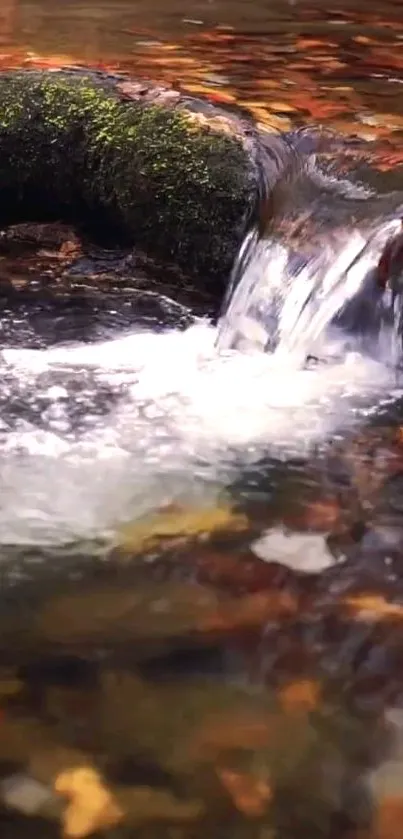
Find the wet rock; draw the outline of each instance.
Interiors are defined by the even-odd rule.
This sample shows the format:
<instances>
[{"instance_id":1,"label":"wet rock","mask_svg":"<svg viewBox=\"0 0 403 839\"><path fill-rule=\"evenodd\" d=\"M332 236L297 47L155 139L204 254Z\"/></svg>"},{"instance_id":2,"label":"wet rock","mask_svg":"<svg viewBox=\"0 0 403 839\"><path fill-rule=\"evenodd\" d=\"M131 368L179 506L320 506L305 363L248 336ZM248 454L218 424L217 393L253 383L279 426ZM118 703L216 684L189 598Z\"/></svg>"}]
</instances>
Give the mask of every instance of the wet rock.
<instances>
[{"instance_id":1,"label":"wet rock","mask_svg":"<svg viewBox=\"0 0 403 839\"><path fill-rule=\"evenodd\" d=\"M35 224L31 223L22 223L7 227L0 232L0 252L5 253L10 252L23 253L26 249L31 250L41 249L61 258L78 255L81 251L79 241L73 229L66 224L58 223Z\"/></svg>"},{"instance_id":2,"label":"wet rock","mask_svg":"<svg viewBox=\"0 0 403 839\"><path fill-rule=\"evenodd\" d=\"M263 146L251 120L217 108L203 101L107 74L66 69L58 71L3 71L0 76L0 159L5 159L0 186L4 200L0 223L70 219L92 231L108 231L110 239L119 240L174 264L189 276L198 277L198 285L222 287L229 273L239 245L270 179L277 180L286 143L273 137ZM263 160L268 173L263 176Z\"/></svg>"},{"instance_id":3,"label":"wet rock","mask_svg":"<svg viewBox=\"0 0 403 839\"><path fill-rule=\"evenodd\" d=\"M401 289L403 270L403 232L400 231L388 241L382 253L376 269L377 281L380 287L384 289L388 286L397 294Z\"/></svg>"}]
</instances>

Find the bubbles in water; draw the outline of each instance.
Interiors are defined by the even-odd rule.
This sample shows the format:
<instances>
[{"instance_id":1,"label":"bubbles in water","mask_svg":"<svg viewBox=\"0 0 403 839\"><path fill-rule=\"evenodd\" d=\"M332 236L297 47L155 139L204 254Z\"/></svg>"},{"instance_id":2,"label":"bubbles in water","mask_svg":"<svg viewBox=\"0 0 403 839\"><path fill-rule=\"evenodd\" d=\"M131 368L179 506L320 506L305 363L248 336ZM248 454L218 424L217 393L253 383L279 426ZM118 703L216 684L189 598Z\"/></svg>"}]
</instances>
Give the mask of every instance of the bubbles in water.
<instances>
[{"instance_id":1,"label":"bubbles in water","mask_svg":"<svg viewBox=\"0 0 403 839\"><path fill-rule=\"evenodd\" d=\"M351 352L341 361L314 369L300 370L270 354L219 353L215 347L216 329L200 322L184 332L138 334L97 345L39 351L9 350L3 354L9 374L14 371L17 394L24 379L35 415L1 431L0 534L1 542L59 542L111 532L118 523L180 496L192 499L201 493L214 500L240 462L257 459L265 450L305 452L308 446L335 427L354 420L354 408L371 406L379 393L383 394L388 380L383 365ZM71 408L77 397L76 381L84 378L84 423ZM100 394L109 387L107 404L99 410ZM39 401L46 395L46 409L38 409Z\"/></svg>"},{"instance_id":2,"label":"bubbles in water","mask_svg":"<svg viewBox=\"0 0 403 839\"><path fill-rule=\"evenodd\" d=\"M366 356L354 343L327 329L335 313L357 293L385 237L391 235L392 225L384 225L379 235L366 244L359 233L347 234L335 256L324 248L313 263L298 259L279 242L247 243L243 253L244 277L236 288L219 330L201 320L184 330L136 332L96 343L40 350L10 349L1 352L0 367L3 388L0 397L0 542L53 544L103 535L111 539L118 524L175 499L213 501L236 474L241 464L256 461L264 453L305 453L313 443L355 421L397 392L396 374L378 358ZM307 353L318 352L324 363L305 365ZM273 330L275 352L260 352L270 346Z\"/></svg>"}]
</instances>

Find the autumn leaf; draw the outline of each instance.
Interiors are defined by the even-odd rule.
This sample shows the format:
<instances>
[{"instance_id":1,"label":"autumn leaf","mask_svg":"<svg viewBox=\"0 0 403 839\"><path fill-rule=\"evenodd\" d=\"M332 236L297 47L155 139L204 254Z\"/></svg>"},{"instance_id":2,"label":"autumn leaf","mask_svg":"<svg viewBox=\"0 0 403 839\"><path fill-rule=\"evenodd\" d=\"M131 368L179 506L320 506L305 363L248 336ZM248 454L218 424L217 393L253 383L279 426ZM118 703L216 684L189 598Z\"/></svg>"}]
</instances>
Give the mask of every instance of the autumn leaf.
<instances>
[{"instance_id":1,"label":"autumn leaf","mask_svg":"<svg viewBox=\"0 0 403 839\"><path fill-rule=\"evenodd\" d=\"M124 815L114 798L111 792L107 789L96 770L90 767L80 767L67 770L60 773L55 780L54 787L56 793L67 798L69 802L63 816L63 835L68 839L80 839L100 830L114 826L120 822Z\"/></svg>"},{"instance_id":2,"label":"autumn leaf","mask_svg":"<svg viewBox=\"0 0 403 839\"><path fill-rule=\"evenodd\" d=\"M237 809L245 815L249 817L258 817L263 815L268 805L272 798L272 791L268 782L260 778L228 768L217 768L216 772L221 782L231 797Z\"/></svg>"},{"instance_id":3,"label":"autumn leaf","mask_svg":"<svg viewBox=\"0 0 403 839\"><path fill-rule=\"evenodd\" d=\"M372 619L374 620L393 619L403 620L403 605L388 602L382 595L364 594L346 598L343 602L354 614L357 619L365 620Z\"/></svg>"},{"instance_id":4,"label":"autumn leaf","mask_svg":"<svg viewBox=\"0 0 403 839\"><path fill-rule=\"evenodd\" d=\"M320 697L320 684L314 680L304 679L303 680L292 682L283 686L278 693L279 700L283 710L287 713L303 713L314 710L318 706Z\"/></svg>"}]
</instances>

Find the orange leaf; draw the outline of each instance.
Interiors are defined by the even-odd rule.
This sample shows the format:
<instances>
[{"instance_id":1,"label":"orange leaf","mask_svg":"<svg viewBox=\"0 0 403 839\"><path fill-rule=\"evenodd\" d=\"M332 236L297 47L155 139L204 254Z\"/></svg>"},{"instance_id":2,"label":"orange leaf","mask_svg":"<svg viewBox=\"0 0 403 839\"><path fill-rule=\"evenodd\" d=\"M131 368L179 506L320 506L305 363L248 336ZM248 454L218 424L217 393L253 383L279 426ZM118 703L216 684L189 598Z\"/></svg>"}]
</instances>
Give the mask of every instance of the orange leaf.
<instances>
[{"instance_id":1,"label":"orange leaf","mask_svg":"<svg viewBox=\"0 0 403 839\"><path fill-rule=\"evenodd\" d=\"M365 595L365 594L346 598L343 604L352 609L358 619L369 617L375 619L383 619L394 618L403 619L403 605L388 602L382 595Z\"/></svg>"},{"instance_id":2,"label":"orange leaf","mask_svg":"<svg viewBox=\"0 0 403 839\"><path fill-rule=\"evenodd\" d=\"M337 43L332 41L322 40L301 37L296 40L296 48L299 50L318 48L328 47L337 48Z\"/></svg>"},{"instance_id":3,"label":"orange leaf","mask_svg":"<svg viewBox=\"0 0 403 839\"><path fill-rule=\"evenodd\" d=\"M272 799L272 792L268 783L264 780L231 769L223 768L216 770L218 776L230 795L237 809L249 817L259 817L265 812L267 805Z\"/></svg>"},{"instance_id":4,"label":"orange leaf","mask_svg":"<svg viewBox=\"0 0 403 839\"><path fill-rule=\"evenodd\" d=\"M313 680L296 681L286 685L280 690L279 695L280 702L284 710L288 713L302 712L302 713L314 710L318 705L320 693L320 688L319 683Z\"/></svg>"}]
</instances>

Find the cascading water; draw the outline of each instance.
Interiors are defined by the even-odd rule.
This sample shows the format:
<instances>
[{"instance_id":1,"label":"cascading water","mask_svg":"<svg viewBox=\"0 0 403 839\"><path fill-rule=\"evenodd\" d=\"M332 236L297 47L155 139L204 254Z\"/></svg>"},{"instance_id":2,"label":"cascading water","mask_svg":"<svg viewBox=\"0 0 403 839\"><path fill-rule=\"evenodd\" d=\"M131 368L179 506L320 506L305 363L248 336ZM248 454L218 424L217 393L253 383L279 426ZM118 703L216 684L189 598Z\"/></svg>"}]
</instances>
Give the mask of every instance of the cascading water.
<instances>
[{"instance_id":1,"label":"cascading water","mask_svg":"<svg viewBox=\"0 0 403 839\"><path fill-rule=\"evenodd\" d=\"M393 301L390 289L378 290L375 285L374 270L388 241L401 231L400 220L394 219L364 232L339 230L334 240L324 237L322 248L309 257L290 248L274 238L259 240L254 232L248 234L235 266L231 283L232 291L218 326L217 346L221 351L232 349L244 352L257 351L272 352L279 362L302 366L310 354L328 352L331 344L329 328L339 321L343 324L341 314L349 307L356 310L356 322L350 325L349 343L358 346L363 332L367 332L374 349L383 347L384 359L392 364L397 362L397 345L395 339Z\"/></svg>"},{"instance_id":2,"label":"cascading water","mask_svg":"<svg viewBox=\"0 0 403 839\"><path fill-rule=\"evenodd\" d=\"M367 353L355 332L337 328L337 318L348 304L357 301L384 246L399 224L393 220L373 226L369 234L346 230L305 254L278 239L258 240L253 232L247 237L240 255L227 308L217 328L208 322L196 320L186 329L135 327L108 340L34 350L11 347L0 354L1 391L0 396L0 544L57 544L95 537L112 538L119 523L173 500L190 499L214 501L242 464L257 461L264 451L287 456L292 452L305 453L311 444L357 420L376 407L401 395L393 365L385 364L379 353ZM386 321L381 313L377 334L369 340L386 341L385 358L390 363L392 326L389 303L383 294ZM305 361L310 354L327 361L312 367Z\"/></svg>"}]
</instances>

